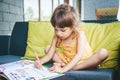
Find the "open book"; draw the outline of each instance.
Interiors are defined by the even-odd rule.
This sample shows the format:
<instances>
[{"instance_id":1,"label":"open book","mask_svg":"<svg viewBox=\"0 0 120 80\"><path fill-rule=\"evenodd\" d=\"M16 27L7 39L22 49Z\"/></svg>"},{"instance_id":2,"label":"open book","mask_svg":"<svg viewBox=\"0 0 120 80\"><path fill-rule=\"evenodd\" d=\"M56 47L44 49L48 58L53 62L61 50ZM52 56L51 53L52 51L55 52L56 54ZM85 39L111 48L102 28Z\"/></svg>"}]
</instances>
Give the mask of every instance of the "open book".
<instances>
[{"instance_id":1,"label":"open book","mask_svg":"<svg viewBox=\"0 0 120 80\"><path fill-rule=\"evenodd\" d=\"M62 75L64 74L55 73L48 71L47 67L43 66L42 65L42 69L38 69L34 67L34 61L28 60L19 60L21 61L11 62L13 63L8 63L0 65L0 72L1 72L10 80L42 80L40 79L45 80L46 80L57 77Z\"/></svg>"}]
</instances>

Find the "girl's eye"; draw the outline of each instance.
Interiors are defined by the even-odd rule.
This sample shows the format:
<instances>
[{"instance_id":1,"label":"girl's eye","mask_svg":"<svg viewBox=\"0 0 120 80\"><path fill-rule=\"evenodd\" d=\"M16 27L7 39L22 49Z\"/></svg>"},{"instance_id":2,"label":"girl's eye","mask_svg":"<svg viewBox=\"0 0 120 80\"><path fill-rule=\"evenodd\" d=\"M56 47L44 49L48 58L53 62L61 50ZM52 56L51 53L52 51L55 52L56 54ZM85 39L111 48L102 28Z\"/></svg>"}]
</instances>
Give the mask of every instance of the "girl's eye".
<instances>
[{"instance_id":1,"label":"girl's eye","mask_svg":"<svg viewBox=\"0 0 120 80\"><path fill-rule=\"evenodd\" d=\"M62 30L60 31L65 32L67 30Z\"/></svg>"},{"instance_id":2,"label":"girl's eye","mask_svg":"<svg viewBox=\"0 0 120 80\"><path fill-rule=\"evenodd\" d=\"M55 33L56 32L59 30L55 29Z\"/></svg>"}]
</instances>

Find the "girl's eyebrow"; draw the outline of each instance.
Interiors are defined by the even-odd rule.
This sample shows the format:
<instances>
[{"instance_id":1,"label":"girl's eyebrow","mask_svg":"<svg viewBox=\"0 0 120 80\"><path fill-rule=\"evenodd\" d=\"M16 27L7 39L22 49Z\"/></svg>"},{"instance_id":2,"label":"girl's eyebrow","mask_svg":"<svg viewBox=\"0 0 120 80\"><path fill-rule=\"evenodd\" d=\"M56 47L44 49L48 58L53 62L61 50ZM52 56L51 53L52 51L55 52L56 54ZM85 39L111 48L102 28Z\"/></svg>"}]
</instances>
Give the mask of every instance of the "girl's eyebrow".
<instances>
[{"instance_id":1,"label":"girl's eyebrow","mask_svg":"<svg viewBox=\"0 0 120 80\"><path fill-rule=\"evenodd\" d=\"M66 28L62 28L59 30L64 31L66 30Z\"/></svg>"},{"instance_id":2,"label":"girl's eyebrow","mask_svg":"<svg viewBox=\"0 0 120 80\"><path fill-rule=\"evenodd\" d=\"M64 29L60 29L62 30L66 30L65 27Z\"/></svg>"},{"instance_id":3,"label":"girl's eyebrow","mask_svg":"<svg viewBox=\"0 0 120 80\"><path fill-rule=\"evenodd\" d=\"M60 30L64 30L66 28L56 28L56 27L53 29L58 30L59 29Z\"/></svg>"}]
</instances>

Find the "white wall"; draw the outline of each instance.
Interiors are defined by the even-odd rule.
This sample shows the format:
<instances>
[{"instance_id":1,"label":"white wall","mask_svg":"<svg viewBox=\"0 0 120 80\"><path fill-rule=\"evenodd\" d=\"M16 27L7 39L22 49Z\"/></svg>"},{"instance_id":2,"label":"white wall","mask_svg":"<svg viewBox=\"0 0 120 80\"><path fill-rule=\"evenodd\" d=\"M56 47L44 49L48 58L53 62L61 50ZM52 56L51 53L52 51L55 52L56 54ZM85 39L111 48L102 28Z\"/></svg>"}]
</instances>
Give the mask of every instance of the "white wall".
<instances>
[{"instance_id":1,"label":"white wall","mask_svg":"<svg viewBox=\"0 0 120 80\"><path fill-rule=\"evenodd\" d=\"M119 1L119 7L117 17L117 18L120 22L120 0Z\"/></svg>"},{"instance_id":2,"label":"white wall","mask_svg":"<svg viewBox=\"0 0 120 80\"><path fill-rule=\"evenodd\" d=\"M24 20L23 15L24 17L23 10L24 6L23 5L23 0L0 0L0 35L11 35L12 30L15 23L15 22L19 21L23 21Z\"/></svg>"}]
</instances>

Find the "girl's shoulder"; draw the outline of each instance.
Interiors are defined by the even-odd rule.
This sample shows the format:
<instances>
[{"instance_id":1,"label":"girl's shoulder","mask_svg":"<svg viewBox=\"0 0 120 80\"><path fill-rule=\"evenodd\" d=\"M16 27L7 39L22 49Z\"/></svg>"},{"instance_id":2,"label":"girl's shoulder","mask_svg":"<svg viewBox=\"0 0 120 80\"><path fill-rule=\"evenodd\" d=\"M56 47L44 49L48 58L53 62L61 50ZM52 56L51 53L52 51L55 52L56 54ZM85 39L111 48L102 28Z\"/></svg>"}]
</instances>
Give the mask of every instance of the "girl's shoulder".
<instances>
[{"instance_id":1,"label":"girl's shoulder","mask_svg":"<svg viewBox=\"0 0 120 80\"><path fill-rule=\"evenodd\" d=\"M80 28L78 32L78 33L77 37L81 38L79 37L84 37L85 35L85 28Z\"/></svg>"},{"instance_id":2,"label":"girl's shoulder","mask_svg":"<svg viewBox=\"0 0 120 80\"><path fill-rule=\"evenodd\" d=\"M83 22L81 22L80 21L79 26L80 31L85 31L85 26Z\"/></svg>"},{"instance_id":3,"label":"girl's shoulder","mask_svg":"<svg viewBox=\"0 0 120 80\"><path fill-rule=\"evenodd\" d=\"M80 27L78 31L78 34L83 34L85 31L85 27Z\"/></svg>"},{"instance_id":4,"label":"girl's shoulder","mask_svg":"<svg viewBox=\"0 0 120 80\"><path fill-rule=\"evenodd\" d=\"M79 30L84 32L85 31L85 27L80 27L80 29Z\"/></svg>"}]
</instances>

